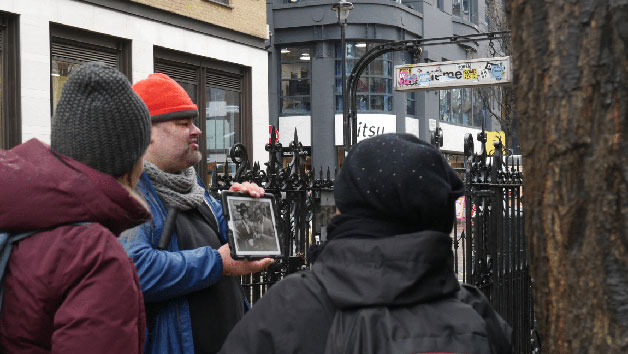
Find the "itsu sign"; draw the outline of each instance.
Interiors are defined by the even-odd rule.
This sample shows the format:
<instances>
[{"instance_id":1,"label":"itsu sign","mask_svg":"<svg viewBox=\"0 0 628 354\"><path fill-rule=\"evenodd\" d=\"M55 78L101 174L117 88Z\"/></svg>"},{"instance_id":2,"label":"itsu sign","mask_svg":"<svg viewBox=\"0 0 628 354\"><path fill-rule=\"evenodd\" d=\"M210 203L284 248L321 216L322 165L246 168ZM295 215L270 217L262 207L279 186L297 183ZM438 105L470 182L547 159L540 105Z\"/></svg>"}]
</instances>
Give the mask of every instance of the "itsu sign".
<instances>
[{"instance_id":1,"label":"itsu sign","mask_svg":"<svg viewBox=\"0 0 628 354\"><path fill-rule=\"evenodd\" d=\"M454 61L412 64L395 66L395 90L400 91L409 91L442 89L488 85L504 85L511 82L511 64L510 57L496 57L492 58Z\"/></svg>"},{"instance_id":2,"label":"itsu sign","mask_svg":"<svg viewBox=\"0 0 628 354\"><path fill-rule=\"evenodd\" d=\"M358 142L368 138L387 133L392 133L396 132L396 116L388 114L358 114L357 116L356 137ZM343 144L343 134L342 115L335 115L335 143L339 146Z\"/></svg>"},{"instance_id":3,"label":"itsu sign","mask_svg":"<svg viewBox=\"0 0 628 354\"><path fill-rule=\"evenodd\" d=\"M395 116L385 115L358 114L357 121L357 141L359 142L368 138L387 133L392 133L396 131L396 120Z\"/></svg>"}]
</instances>

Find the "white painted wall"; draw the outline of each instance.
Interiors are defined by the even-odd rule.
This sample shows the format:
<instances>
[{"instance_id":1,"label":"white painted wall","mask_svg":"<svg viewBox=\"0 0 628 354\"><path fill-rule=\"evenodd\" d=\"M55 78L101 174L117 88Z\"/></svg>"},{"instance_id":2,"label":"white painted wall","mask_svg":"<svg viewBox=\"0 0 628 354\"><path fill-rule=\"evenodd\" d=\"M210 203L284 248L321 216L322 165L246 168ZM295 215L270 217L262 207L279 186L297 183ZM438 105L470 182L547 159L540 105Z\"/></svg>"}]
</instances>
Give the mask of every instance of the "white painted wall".
<instances>
[{"instance_id":1,"label":"white painted wall","mask_svg":"<svg viewBox=\"0 0 628 354\"><path fill-rule=\"evenodd\" d=\"M406 126L405 132L411 134L416 135L414 136L419 137L419 120L415 118L406 117L405 120L405 128Z\"/></svg>"},{"instance_id":2,"label":"white painted wall","mask_svg":"<svg viewBox=\"0 0 628 354\"><path fill-rule=\"evenodd\" d=\"M463 153L464 151L464 138L467 133L471 133L473 137L474 141L474 148L475 152L480 153L480 145L476 138L481 129L467 127L448 124L441 122L439 126L442 128L444 138L443 143L441 150Z\"/></svg>"},{"instance_id":3,"label":"white painted wall","mask_svg":"<svg viewBox=\"0 0 628 354\"><path fill-rule=\"evenodd\" d=\"M132 40L132 76L134 82L144 79L153 71L153 49L154 45L250 67L252 76L252 105L253 119L252 126L253 140L252 159L265 163L268 157L264 147L268 140L268 57L266 51L216 38L149 20L72 0L1 0L0 10L20 15L20 41L22 120L23 142L34 137L46 142L50 142L50 62L49 23L52 22Z\"/></svg>"},{"instance_id":4,"label":"white painted wall","mask_svg":"<svg viewBox=\"0 0 628 354\"><path fill-rule=\"evenodd\" d=\"M357 114L357 143L369 137L386 133L392 133L397 132L396 123L396 116L387 114ZM342 114L335 114L335 144L339 146L343 145L343 118Z\"/></svg>"},{"instance_id":5,"label":"white painted wall","mask_svg":"<svg viewBox=\"0 0 628 354\"><path fill-rule=\"evenodd\" d=\"M288 147L290 143L294 140L294 133L296 128L299 141L305 146L312 146L311 131L311 116L283 116L279 118L279 141L284 147Z\"/></svg>"}]
</instances>

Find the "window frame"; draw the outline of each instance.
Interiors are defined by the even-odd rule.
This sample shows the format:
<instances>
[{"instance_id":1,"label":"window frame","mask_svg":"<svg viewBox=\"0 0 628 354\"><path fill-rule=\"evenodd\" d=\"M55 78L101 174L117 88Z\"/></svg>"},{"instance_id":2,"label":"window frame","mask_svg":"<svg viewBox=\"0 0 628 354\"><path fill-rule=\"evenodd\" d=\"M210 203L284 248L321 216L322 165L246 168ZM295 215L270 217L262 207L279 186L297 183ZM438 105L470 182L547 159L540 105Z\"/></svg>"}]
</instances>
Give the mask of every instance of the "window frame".
<instances>
[{"instance_id":1,"label":"window frame","mask_svg":"<svg viewBox=\"0 0 628 354\"><path fill-rule=\"evenodd\" d=\"M459 88L439 90L439 121L444 123L467 127L480 128L482 123L487 115L484 102L479 97L478 88L470 88ZM454 121L453 90L460 90L460 94L461 100L460 105L461 109L460 114L460 122ZM467 120L471 124L466 124L463 116L464 96L464 90L470 90L469 91L470 115ZM443 119L443 114L444 110L442 109L443 95L446 95L447 107L448 119ZM476 112L484 112L481 121L475 116ZM476 103L482 103L482 108L476 110ZM479 125L474 124L479 121Z\"/></svg>"},{"instance_id":2,"label":"window frame","mask_svg":"<svg viewBox=\"0 0 628 354\"><path fill-rule=\"evenodd\" d=\"M405 92L406 112L405 110L406 116L417 117L416 113L417 109L416 105L417 101L416 95L417 91ZM405 64L414 64L414 53L408 52L404 52L404 60ZM411 106L414 112L411 114L407 108Z\"/></svg>"},{"instance_id":3,"label":"window frame","mask_svg":"<svg viewBox=\"0 0 628 354\"><path fill-rule=\"evenodd\" d=\"M19 43L19 17L15 15L2 12L0 12L0 43L1 77L0 81L2 85L1 89L0 114L0 149L9 149L22 143L21 116L21 97L20 93L21 81L20 73L21 71Z\"/></svg>"},{"instance_id":4,"label":"window frame","mask_svg":"<svg viewBox=\"0 0 628 354\"><path fill-rule=\"evenodd\" d=\"M208 78L212 75L217 75L239 79L240 105L240 141L234 142L244 144L251 152L252 146L252 83L251 68L231 63L223 62L215 59L155 46L153 54L154 62L154 72L158 72L157 67L161 65L190 70L196 70L196 95L199 112L198 126L202 133L199 143L199 149L202 155L202 159L196 166L197 173L201 176L204 183L209 186L210 178L208 165L206 111L205 102L207 101L206 92L207 87L225 88L229 86L208 85ZM188 77L186 83L192 83L191 77ZM175 81L181 78L174 76Z\"/></svg>"},{"instance_id":5,"label":"window frame","mask_svg":"<svg viewBox=\"0 0 628 354\"><path fill-rule=\"evenodd\" d=\"M366 91L358 90L356 94L358 112L369 113L394 114L394 61L393 53L389 52L373 60L363 72L358 81L366 80ZM341 44L338 40L334 47L335 54L334 69L335 84L334 101L336 113L342 112L342 106L338 103L342 101L341 87L342 77L342 67L339 72L337 68L341 67L342 57L342 53L339 49ZM380 79L387 80L389 87L385 86L383 87L391 92L371 92L372 79ZM388 101L390 105L390 110L386 110L386 106L383 110L371 109L372 101L372 97L384 97L384 106L386 103L386 97L388 97ZM382 41L345 41L345 52L350 45L354 45L358 43L366 43L366 52L374 46L380 45L386 42ZM371 68L373 64L382 63L389 63L389 65L383 64L384 71L387 67L390 74L371 74ZM351 70L361 57L352 58L347 55L346 60L347 78L349 77ZM363 97L367 97L367 109L364 110L359 108L359 100Z\"/></svg>"},{"instance_id":6,"label":"window frame","mask_svg":"<svg viewBox=\"0 0 628 354\"><path fill-rule=\"evenodd\" d=\"M312 59L314 50L312 46L294 45L296 46L283 46L279 48L279 67L278 71L279 75L279 86L278 84L279 92L278 98L279 100L279 112L280 116L288 116L311 115L312 83ZM283 61L283 57L281 51L285 49L300 50L308 49L310 60L304 62L308 62L308 76L306 79L302 78L288 79L283 79L283 64L303 64L303 62L293 61ZM309 93L308 95L301 95L283 96L283 82L293 82L308 81ZM309 101L309 109L303 112L293 111L284 111L283 102L284 98L304 98L307 97Z\"/></svg>"},{"instance_id":7,"label":"window frame","mask_svg":"<svg viewBox=\"0 0 628 354\"><path fill-rule=\"evenodd\" d=\"M53 73L53 60L62 61L80 64L94 60L98 60L98 52L104 57L112 55L116 57L116 68L121 72L132 82L131 40L121 38L55 23L50 23L50 35L49 42L51 47L50 52L50 72ZM52 118L54 112L54 92L53 79L51 74L50 81L50 113ZM81 50L85 52L89 50L92 54L84 59L81 59L80 54ZM65 47L65 51L61 47Z\"/></svg>"}]
</instances>

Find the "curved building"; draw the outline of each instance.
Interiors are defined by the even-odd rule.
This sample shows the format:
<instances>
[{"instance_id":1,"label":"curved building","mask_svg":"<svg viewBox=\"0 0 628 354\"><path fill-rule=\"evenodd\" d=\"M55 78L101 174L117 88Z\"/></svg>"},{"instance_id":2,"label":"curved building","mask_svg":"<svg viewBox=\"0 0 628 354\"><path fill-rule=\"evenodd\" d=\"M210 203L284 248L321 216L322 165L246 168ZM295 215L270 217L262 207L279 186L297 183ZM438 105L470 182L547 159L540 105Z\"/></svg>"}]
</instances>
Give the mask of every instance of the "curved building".
<instances>
[{"instance_id":1,"label":"curved building","mask_svg":"<svg viewBox=\"0 0 628 354\"><path fill-rule=\"evenodd\" d=\"M341 27L332 6L338 0L267 0L267 17L270 29L269 52L269 123L278 127L280 142L285 145L291 141L296 127L300 142L312 149L309 162L315 169L340 166L344 156L342 144L342 108ZM486 43L475 42L425 47L420 58L411 53L399 52L385 54L371 63L358 82L357 98L358 114L358 140L386 132L409 132L429 141L432 130L438 125L443 130L444 140L443 148L453 165L460 161L463 148L463 138L466 133L477 133L487 115L479 97L472 88L410 92L394 92L394 66L409 63L471 59L489 56ZM385 42L414 39L446 37L486 32L485 0L402 1L396 0L352 0L353 7L346 22L346 71L348 76L356 62L368 49ZM492 128L491 122L486 118L487 131Z\"/></svg>"}]
</instances>

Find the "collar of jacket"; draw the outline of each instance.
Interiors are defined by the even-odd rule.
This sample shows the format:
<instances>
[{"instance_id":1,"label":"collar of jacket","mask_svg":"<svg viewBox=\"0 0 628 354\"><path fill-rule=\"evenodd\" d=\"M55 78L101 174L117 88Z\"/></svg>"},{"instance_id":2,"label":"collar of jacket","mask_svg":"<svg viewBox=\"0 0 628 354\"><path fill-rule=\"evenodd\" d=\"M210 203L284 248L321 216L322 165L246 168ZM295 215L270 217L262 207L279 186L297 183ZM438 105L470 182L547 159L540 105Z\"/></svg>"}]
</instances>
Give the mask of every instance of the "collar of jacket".
<instances>
[{"instance_id":1,"label":"collar of jacket","mask_svg":"<svg viewBox=\"0 0 628 354\"><path fill-rule=\"evenodd\" d=\"M341 309L364 306L393 305L406 305L451 296L459 289L459 283L453 271L453 254L449 235L433 231L423 231L418 233L404 234L381 238L344 238L329 242L313 266L313 271L322 283L335 306Z\"/></svg>"}]
</instances>

